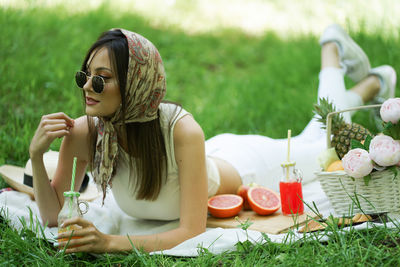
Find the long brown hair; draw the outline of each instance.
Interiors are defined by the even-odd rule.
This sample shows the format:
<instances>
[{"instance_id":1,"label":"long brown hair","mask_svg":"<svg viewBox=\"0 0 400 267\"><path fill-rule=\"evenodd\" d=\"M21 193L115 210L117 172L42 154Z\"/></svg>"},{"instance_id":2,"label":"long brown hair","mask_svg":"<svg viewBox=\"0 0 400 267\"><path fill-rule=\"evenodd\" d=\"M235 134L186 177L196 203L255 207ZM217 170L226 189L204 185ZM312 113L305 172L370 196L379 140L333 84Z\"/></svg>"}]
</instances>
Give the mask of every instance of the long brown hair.
<instances>
[{"instance_id":1,"label":"long brown hair","mask_svg":"<svg viewBox=\"0 0 400 267\"><path fill-rule=\"evenodd\" d=\"M162 131L160 123L159 115L157 119L146 122L123 123L123 131L125 131L127 138L127 147L131 165L135 167L135 172L136 176L135 183L131 180L131 185L134 189L132 193L136 193L136 199L141 200L153 200L157 199L168 172L167 167L167 155ZM110 56L110 60L119 85L122 102L122 107L123 119L126 111L126 101L123 96L125 95L128 65L129 59L128 42L120 30L112 30L102 34L88 51L82 65L81 70L87 72L86 66L91 54L96 52L103 47L107 48ZM89 154L89 166L92 170L94 166L94 158L96 147L97 132L93 117L87 116L89 130L88 141L90 145Z\"/></svg>"}]
</instances>

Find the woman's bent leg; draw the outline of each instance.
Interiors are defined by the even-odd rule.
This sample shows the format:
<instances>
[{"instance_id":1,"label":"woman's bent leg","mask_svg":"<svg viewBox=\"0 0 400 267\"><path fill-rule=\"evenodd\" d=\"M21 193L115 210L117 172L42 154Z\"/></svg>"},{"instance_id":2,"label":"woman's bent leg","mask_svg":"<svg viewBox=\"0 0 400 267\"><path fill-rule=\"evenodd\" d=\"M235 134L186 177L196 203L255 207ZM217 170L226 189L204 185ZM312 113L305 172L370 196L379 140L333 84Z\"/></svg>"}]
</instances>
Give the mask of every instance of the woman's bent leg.
<instances>
[{"instance_id":1,"label":"woman's bent leg","mask_svg":"<svg viewBox=\"0 0 400 267\"><path fill-rule=\"evenodd\" d=\"M339 110L362 105L366 98L359 91L367 90L376 85L376 76L375 81L367 76L370 68L368 59L360 47L352 41L350 37L336 25L325 32L321 40L322 49L321 64L322 68L319 77L318 98L329 98ZM277 191L280 179L283 175L280 164L286 160L287 148L287 139L272 139L267 137L255 135L247 135L241 136L229 134L223 134L206 141L206 150L207 154L224 160L234 167L244 183L254 182L271 188ZM298 167L303 173L305 183L314 179L314 172L320 168L316 158L326 146L326 131L321 129L321 125L314 117L305 128L301 134L291 139L291 160L296 161ZM344 79L345 72L355 81L359 82L353 90L346 90ZM351 113L343 113L345 120L351 123ZM376 94L376 90L372 90L368 97Z\"/></svg>"}]
</instances>

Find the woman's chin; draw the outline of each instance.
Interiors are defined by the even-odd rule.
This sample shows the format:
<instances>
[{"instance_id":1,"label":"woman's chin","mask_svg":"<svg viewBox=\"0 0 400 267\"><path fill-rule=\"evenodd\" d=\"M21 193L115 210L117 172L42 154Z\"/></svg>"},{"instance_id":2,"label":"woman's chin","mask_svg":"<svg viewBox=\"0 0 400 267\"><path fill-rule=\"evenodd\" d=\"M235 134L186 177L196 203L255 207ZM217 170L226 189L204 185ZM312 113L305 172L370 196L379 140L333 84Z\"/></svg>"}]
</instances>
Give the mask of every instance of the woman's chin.
<instances>
[{"instance_id":1,"label":"woman's chin","mask_svg":"<svg viewBox=\"0 0 400 267\"><path fill-rule=\"evenodd\" d=\"M101 116L100 112L99 112L94 109L90 107L86 106L86 107L85 111L86 115L94 117Z\"/></svg>"},{"instance_id":2,"label":"woman's chin","mask_svg":"<svg viewBox=\"0 0 400 267\"><path fill-rule=\"evenodd\" d=\"M93 117L102 117L106 118L110 117L111 118L114 114L115 113L109 114L108 112L100 111L97 109L93 108L87 105L85 111L86 115Z\"/></svg>"}]
</instances>

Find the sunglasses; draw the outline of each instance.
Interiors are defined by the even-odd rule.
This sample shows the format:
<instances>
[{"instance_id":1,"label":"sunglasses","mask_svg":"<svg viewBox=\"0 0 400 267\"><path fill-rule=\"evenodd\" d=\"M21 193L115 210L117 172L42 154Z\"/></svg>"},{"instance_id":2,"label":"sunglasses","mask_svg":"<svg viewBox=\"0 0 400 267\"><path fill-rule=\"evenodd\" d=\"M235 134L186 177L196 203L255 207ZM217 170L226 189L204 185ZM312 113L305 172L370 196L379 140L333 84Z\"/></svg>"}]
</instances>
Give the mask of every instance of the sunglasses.
<instances>
[{"instance_id":1,"label":"sunglasses","mask_svg":"<svg viewBox=\"0 0 400 267\"><path fill-rule=\"evenodd\" d=\"M104 79L100 76L96 75L92 76L88 76L85 72L81 71L78 71L75 75L75 79L76 83L79 88L83 88L89 78L92 78L92 86L94 91L99 94L103 92L105 84L105 83Z\"/></svg>"}]
</instances>

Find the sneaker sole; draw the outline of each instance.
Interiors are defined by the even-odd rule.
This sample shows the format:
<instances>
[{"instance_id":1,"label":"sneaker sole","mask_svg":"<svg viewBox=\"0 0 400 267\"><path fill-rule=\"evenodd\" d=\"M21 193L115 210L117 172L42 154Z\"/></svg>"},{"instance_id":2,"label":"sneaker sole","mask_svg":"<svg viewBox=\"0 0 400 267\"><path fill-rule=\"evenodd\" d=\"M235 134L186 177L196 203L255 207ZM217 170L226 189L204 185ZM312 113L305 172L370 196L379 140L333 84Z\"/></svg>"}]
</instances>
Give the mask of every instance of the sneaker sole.
<instances>
[{"instance_id":1,"label":"sneaker sole","mask_svg":"<svg viewBox=\"0 0 400 267\"><path fill-rule=\"evenodd\" d=\"M326 38L326 40L320 40L321 45L328 42L337 42L342 40L348 43L347 47L351 51L347 52L355 55L354 59L359 62L366 62L366 66L362 65L363 68L356 70L352 68L352 64L348 65L345 63L347 67L346 73L353 82L358 82L367 76L369 72L370 68L370 64L367 56L361 48L347 33L340 25L334 24L329 26L326 31L323 35L333 36L338 35L342 38L338 39L334 39L333 37ZM342 61L346 63L346 60Z\"/></svg>"}]
</instances>

